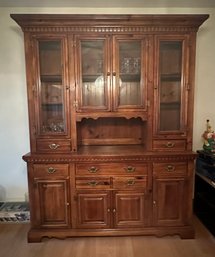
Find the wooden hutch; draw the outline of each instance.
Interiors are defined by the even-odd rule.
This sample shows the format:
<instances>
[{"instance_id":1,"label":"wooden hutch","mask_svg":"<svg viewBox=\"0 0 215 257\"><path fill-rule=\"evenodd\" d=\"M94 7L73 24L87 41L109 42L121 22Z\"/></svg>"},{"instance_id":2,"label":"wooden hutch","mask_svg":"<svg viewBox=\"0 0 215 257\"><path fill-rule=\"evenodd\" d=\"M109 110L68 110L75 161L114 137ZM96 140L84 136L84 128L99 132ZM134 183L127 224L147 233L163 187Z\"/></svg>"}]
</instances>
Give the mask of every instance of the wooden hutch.
<instances>
[{"instance_id":1,"label":"wooden hutch","mask_svg":"<svg viewBox=\"0 0 215 257\"><path fill-rule=\"evenodd\" d=\"M31 152L23 156L28 166L28 176L31 222L31 228L28 234L28 242L38 242L44 237L52 237L61 238L79 236L154 235L160 236L177 234L184 238L194 238L194 231L192 225L192 202L194 171L194 160L196 156L192 151L193 108L196 33L200 25L207 19L209 15L67 15L45 14L12 14L11 16L20 26L24 32Z\"/></svg>"}]
</instances>

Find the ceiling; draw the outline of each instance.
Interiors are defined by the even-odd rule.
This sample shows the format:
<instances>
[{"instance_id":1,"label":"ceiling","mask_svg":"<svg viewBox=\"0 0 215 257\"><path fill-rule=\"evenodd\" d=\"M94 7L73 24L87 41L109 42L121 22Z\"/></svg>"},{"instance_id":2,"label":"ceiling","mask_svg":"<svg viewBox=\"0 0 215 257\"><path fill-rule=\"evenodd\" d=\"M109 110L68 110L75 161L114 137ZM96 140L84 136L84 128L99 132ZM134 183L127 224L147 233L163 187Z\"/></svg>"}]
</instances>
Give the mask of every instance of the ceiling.
<instances>
[{"instance_id":1,"label":"ceiling","mask_svg":"<svg viewBox=\"0 0 215 257\"><path fill-rule=\"evenodd\" d=\"M183 8L181 7L188 8L215 8L215 0L0 0L0 7L76 7L99 8L131 8L129 7L136 8L161 8L174 7Z\"/></svg>"}]
</instances>

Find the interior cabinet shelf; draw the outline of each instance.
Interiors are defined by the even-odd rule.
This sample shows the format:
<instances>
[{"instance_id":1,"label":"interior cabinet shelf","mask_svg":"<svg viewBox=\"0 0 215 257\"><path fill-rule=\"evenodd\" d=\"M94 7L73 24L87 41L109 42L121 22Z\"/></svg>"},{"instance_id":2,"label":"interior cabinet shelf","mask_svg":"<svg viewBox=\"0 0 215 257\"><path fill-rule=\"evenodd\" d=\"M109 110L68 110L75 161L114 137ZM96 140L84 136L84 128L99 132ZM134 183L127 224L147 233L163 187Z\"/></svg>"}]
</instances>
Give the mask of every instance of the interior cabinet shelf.
<instances>
[{"instance_id":1,"label":"interior cabinet shelf","mask_svg":"<svg viewBox=\"0 0 215 257\"><path fill-rule=\"evenodd\" d=\"M56 83L62 83L62 76L60 75L41 75L41 82Z\"/></svg>"},{"instance_id":2,"label":"interior cabinet shelf","mask_svg":"<svg viewBox=\"0 0 215 257\"><path fill-rule=\"evenodd\" d=\"M181 81L181 74L177 73L173 74L161 74L161 81L171 81L169 82L174 81Z\"/></svg>"}]
</instances>

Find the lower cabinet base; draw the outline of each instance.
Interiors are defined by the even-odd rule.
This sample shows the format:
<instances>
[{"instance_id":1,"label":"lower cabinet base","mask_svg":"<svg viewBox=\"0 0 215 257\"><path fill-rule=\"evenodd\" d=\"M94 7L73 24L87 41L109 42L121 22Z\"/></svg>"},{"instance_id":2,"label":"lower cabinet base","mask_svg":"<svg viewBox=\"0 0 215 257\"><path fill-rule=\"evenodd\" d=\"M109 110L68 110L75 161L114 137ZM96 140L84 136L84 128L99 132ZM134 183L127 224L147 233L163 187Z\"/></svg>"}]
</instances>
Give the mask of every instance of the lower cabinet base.
<instances>
[{"instance_id":1,"label":"lower cabinet base","mask_svg":"<svg viewBox=\"0 0 215 257\"><path fill-rule=\"evenodd\" d=\"M165 228L161 227L151 228L144 228L144 230L136 230L138 229L132 230L113 230L109 229L101 230L87 230L65 229L30 229L29 233L28 234L28 242L31 243L36 242L40 242L45 238L50 238L65 239L69 237L89 237L95 236L93 237L100 236L145 236L155 236L160 237L173 235L177 235L181 237L181 239L192 239L195 237L194 228L191 226L184 226L182 227L171 227Z\"/></svg>"}]
</instances>

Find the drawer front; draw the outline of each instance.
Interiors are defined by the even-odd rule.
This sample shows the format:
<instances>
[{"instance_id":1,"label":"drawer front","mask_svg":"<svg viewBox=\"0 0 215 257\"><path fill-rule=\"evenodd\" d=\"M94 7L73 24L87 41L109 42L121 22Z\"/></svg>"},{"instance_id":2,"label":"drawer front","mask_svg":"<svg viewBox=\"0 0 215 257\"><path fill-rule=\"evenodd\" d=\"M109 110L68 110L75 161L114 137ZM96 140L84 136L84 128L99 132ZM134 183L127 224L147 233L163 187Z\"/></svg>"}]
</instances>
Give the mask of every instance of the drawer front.
<instances>
[{"instance_id":1,"label":"drawer front","mask_svg":"<svg viewBox=\"0 0 215 257\"><path fill-rule=\"evenodd\" d=\"M48 177L57 176L65 176L65 177L69 175L69 165L67 164L34 164L33 169L34 173L34 177L43 177L50 176Z\"/></svg>"},{"instance_id":2,"label":"drawer front","mask_svg":"<svg viewBox=\"0 0 215 257\"><path fill-rule=\"evenodd\" d=\"M70 152L71 150L71 145L70 140L37 140L37 151L42 152L57 153L66 152Z\"/></svg>"},{"instance_id":3,"label":"drawer front","mask_svg":"<svg viewBox=\"0 0 215 257\"><path fill-rule=\"evenodd\" d=\"M113 163L109 164L93 163L84 163L82 164L77 164L76 167L76 174L79 175L88 175L92 174L103 175L105 174L110 175L118 174L119 175L147 175L147 166L146 164L124 163Z\"/></svg>"},{"instance_id":4,"label":"drawer front","mask_svg":"<svg viewBox=\"0 0 215 257\"><path fill-rule=\"evenodd\" d=\"M114 177L113 180L113 188L116 189L134 189L138 188L141 189L145 189L146 187L146 177Z\"/></svg>"},{"instance_id":5,"label":"drawer front","mask_svg":"<svg viewBox=\"0 0 215 257\"><path fill-rule=\"evenodd\" d=\"M109 177L105 178L106 177L98 178L91 178L79 177L81 178L76 178L76 189L109 189L110 187L110 179Z\"/></svg>"},{"instance_id":6,"label":"drawer front","mask_svg":"<svg viewBox=\"0 0 215 257\"><path fill-rule=\"evenodd\" d=\"M153 149L156 150L162 150L173 151L182 150L186 150L186 141L184 140L154 140L153 143Z\"/></svg>"},{"instance_id":7,"label":"drawer front","mask_svg":"<svg viewBox=\"0 0 215 257\"><path fill-rule=\"evenodd\" d=\"M185 162L175 162L171 163L154 163L153 166L153 174L157 177L168 177L166 178L173 177L183 177L187 175L187 163Z\"/></svg>"}]
</instances>

